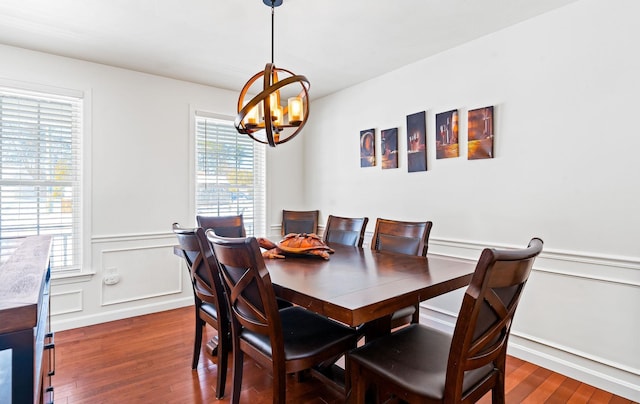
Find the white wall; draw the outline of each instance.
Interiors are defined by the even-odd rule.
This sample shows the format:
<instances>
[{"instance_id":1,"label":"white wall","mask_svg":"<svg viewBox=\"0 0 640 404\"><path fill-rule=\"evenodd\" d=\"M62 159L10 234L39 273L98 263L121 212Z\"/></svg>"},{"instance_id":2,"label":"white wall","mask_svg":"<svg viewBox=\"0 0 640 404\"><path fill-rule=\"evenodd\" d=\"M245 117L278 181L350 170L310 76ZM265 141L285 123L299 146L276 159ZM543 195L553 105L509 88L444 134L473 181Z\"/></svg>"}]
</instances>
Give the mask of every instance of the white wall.
<instances>
[{"instance_id":1,"label":"white wall","mask_svg":"<svg viewBox=\"0 0 640 404\"><path fill-rule=\"evenodd\" d=\"M267 148L267 156L268 160L267 171L267 230L273 238L281 235L282 210L305 210L305 195L306 185L304 181L304 174L308 167L303 151L306 136L304 129L291 141L279 145L274 148Z\"/></svg>"},{"instance_id":2,"label":"white wall","mask_svg":"<svg viewBox=\"0 0 640 404\"><path fill-rule=\"evenodd\" d=\"M371 233L376 217L434 220L430 252L477 259L483 246L523 246L533 235L545 239L545 251L537 263L518 313L511 342L511 353L640 402L640 315L640 218L635 211L640 202L638 186L640 137L634 119L638 110L640 58L637 44L640 28L635 22L640 6L635 0L584 0L312 103L312 116L300 138L268 151L268 222L272 233L278 234L281 209L320 208L323 222L328 214L369 216ZM237 94L223 90L0 45L0 79L86 91L92 104L89 139L91 227L87 238L91 255L86 270L95 273L79 279L55 280L52 292L53 327L64 329L190 304L192 299L184 269L171 248L175 241L169 227L173 221L194 224L189 204L189 108L233 115ZM456 108L461 110L461 139L466 133L466 110L487 105L496 105L496 159L480 161L434 159L434 114ZM400 169L359 168L358 131L372 127L379 130L399 126ZM427 109L429 172L406 173L405 115ZM450 328L460 301L460 292L424 303L424 321ZM113 267L123 276L119 284L109 287L102 284L102 274Z\"/></svg>"},{"instance_id":3,"label":"white wall","mask_svg":"<svg viewBox=\"0 0 640 404\"><path fill-rule=\"evenodd\" d=\"M477 259L483 246L525 246L532 236L542 237L546 250L537 262L517 315L511 340L510 353L639 401L640 389L640 239L639 137L635 118L638 114L640 89L639 2L632 0L583 0L319 100L312 103L314 115L305 129L305 162L314 169L306 170L306 204L320 209L324 220L328 214L369 216L371 234L377 217L434 221L429 252ZM466 139L466 111L488 105L495 105L495 159L467 161L465 144L461 143L461 158L435 159L435 114L457 108L461 111L460 138ZM379 151L380 130L399 127L399 169L359 168L359 130L377 127L377 146ZM428 172L408 173L406 159L406 115L427 109ZM424 303L423 321L451 328L460 303L460 292Z\"/></svg>"},{"instance_id":4,"label":"white wall","mask_svg":"<svg viewBox=\"0 0 640 404\"><path fill-rule=\"evenodd\" d=\"M238 93L97 64L0 45L0 83L23 85L30 88L51 87L86 92L88 125L84 140L89 147L85 154L87 184L87 207L91 210L84 237L88 252L83 269L88 275L71 278L54 278L52 290L52 325L55 330L71 328L193 304L193 298L186 271L181 260L173 254L172 246L177 242L170 228L174 221L187 226L195 225L194 213L190 205L192 150L189 113L195 109L234 116ZM286 177L288 181L269 181L267 192L271 206L280 207L301 203L302 197L296 189L302 182L302 171L289 171L289 163L300 164L302 143L291 142L279 155L269 151L267 159L268 171L279 177ZM120 274L120 282L111 286L103 285L103 275L112 271ZM279 211L273 208L274 217L267 217L268 224L280 221ZM280 160L281 155L288 156L286 161Z\"/></svg>"}]
</instances>

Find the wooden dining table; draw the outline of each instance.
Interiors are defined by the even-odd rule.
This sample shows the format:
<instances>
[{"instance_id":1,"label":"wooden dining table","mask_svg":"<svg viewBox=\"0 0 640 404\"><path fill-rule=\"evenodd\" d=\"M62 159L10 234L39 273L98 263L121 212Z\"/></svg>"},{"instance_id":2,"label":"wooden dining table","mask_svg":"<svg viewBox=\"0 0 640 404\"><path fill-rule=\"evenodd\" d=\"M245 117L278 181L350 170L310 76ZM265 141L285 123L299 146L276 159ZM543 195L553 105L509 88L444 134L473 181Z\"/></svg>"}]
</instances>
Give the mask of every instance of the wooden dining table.
<instances>
[{"instance_id":1,"label":"wooden dining table","mask_svg":"<svg viewBox=\"0 0 640 404\"><path fill-rule=\"evenodd\" d=\"M470 283L476 265L475 261L429 254L425 257L406 255L329 243L334 252L328 260L315 256L300 256L290 255L285 258L264 258L277 296L305 308L353 327L366 325L365 336L367 340L387 334L391 331L391 314L398 310L466 286ZM183 257L181 248L174 245L174 254Z\"/></svg>"},{"instance_id":2,"label":"wooden dining table","mask_svg":"<svg viewBox=\"0 0 640 404\"><path fill-rule=\"evenodd\" d=\"M328 260L313 256L288 256L283 259L264 259L278 296L293 303L325 316L354 327L366 324L367 340L391 332L391 314L398 310L466 286L470 283L476 265L475 261L432 255L422 257L374 251L370 249L333 244L328 245L335 251Z\"/></svg>"}]
</instances>

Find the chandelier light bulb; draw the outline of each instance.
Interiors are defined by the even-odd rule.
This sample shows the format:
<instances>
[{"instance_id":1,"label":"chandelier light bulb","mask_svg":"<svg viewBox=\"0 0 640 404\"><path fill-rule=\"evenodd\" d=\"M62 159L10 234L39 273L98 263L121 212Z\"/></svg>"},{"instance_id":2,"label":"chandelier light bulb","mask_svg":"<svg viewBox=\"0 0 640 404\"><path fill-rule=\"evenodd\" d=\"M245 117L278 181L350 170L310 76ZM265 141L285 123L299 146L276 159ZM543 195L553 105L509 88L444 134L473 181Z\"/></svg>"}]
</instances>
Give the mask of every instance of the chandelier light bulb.
<instances>
[{"instance_id":1,"label":"chandelier light bulb","mask_svg":"<svg viewBox=\"0 0 640 404\"><path fill-rule=\"evenodd\" d=\"M298 126L304 119L303 104L301 97L292 97L288 99L288 110L289 124Z\"/></svg>"}]
</instances>

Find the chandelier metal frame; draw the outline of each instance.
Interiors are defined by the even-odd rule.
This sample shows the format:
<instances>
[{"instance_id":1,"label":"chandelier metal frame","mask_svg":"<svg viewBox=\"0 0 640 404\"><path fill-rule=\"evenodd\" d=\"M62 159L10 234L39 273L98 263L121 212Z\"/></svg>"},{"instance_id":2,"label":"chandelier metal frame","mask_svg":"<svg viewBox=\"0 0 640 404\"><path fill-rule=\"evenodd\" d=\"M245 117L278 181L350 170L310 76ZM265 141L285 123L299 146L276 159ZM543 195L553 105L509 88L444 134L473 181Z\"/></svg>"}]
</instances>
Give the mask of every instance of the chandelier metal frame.
<instances>
[{"instance_id":1,"label":"chandelier metal frame","mask_svg":"<svg viewBox=\"0 0 640 404\"><path fill-rule=\"evenodd\" d=\"M286 69L276 67L274 63L274 8L282 5L283 0L263 0L264 4L271 7L271 62L266 64L264 71L258 72L245 84L240 93L237 105L237 114L234 124L238 133L247 135L256 141L266 144L272 147L290 140L300 132L308 120L309 112L309 93L310 83L304 75L297 75ZM296 83L300 85L301 89L297 96L289 99L289 105L285 107L280 105L280 90L289 85L295 85ZM245 97L252 87L262 76L263 80L262 90L249 101L245 103ZM279 74L286 77L280 80Z\"/></svg>"}]
</instances>

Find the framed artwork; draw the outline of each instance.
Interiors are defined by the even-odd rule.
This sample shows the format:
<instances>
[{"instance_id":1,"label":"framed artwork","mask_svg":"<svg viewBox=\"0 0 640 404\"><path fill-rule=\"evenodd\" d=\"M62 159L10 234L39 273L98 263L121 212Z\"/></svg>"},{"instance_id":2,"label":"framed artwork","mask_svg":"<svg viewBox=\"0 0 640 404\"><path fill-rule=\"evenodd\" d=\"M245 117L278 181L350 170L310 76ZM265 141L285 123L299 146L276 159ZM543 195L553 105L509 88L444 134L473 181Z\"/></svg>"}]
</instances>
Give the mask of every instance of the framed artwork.
<instances>
[{"instance_id":1,"label":"framed artwork","mask_svg":"<svg viewBox=\"0 0 640 404\"><path fill-rule=\"evenodd\" d=\"M446 158L459 157L458 128L458 110L452 110L442 113L436 114L436 158L441 159Z\"/></svg>"},{"instance_id":2,"label":"framed artwork","mask_svg":"<svg viewBox=\"0 0 640 404\"><path fill-rule=\"evenodd\" d=\"M427 171L426 136L426 111L423 111L407 116L407 144L408 166L408 172Z\"/></svg>"},{"instance_id":3,"label":"framed artwork","mask_svg":"<svg viewBox=\"0 0 640 404\"><path fill-rule=\"evenodd\" d=\"M398 131L397 128L390 128L392 129L381 130L381 155L382 169L398 168L397 143L397 135Z\"/></svg>"},{"instance_id":4,"label":"framed artwork","mask_svg":"<svg viewBox=\"0 0 640 404\"><path fill-rule=\"evenodd\" d=\"M375 129L369 129L360 131L360 167L371 167L376 165L375 152Z\"/></svg>"},{"instance_id":5,"label":"framed artwork","mask_svg":"<svg viewBox=\"0 0 640 404\"><path fill-rule=\"evenodd\" d=\"M468 160L493 158L493 140L494 136L493 125L493 106L490 106L468 111Z\"/></svg>"}]
</instances>

